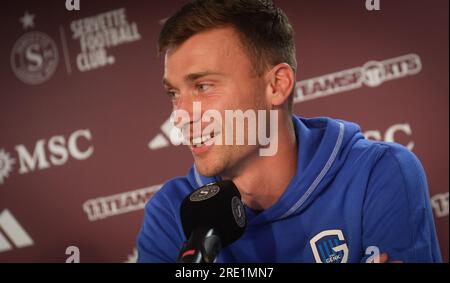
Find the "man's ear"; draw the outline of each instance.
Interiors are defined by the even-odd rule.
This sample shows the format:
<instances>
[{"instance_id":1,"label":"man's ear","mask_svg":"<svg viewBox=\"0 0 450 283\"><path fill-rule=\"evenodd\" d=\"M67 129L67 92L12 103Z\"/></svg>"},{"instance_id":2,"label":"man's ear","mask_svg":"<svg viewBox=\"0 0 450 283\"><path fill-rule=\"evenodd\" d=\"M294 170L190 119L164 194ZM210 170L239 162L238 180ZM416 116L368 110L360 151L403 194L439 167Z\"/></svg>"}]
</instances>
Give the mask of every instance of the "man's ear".
<instances>
[{"instance_id":1,"label":"man's ear","mask_svg":"<svg viewBox=\"0 0 450 283\"><path fill-rule=\"evenodd\" d=\"M295 75L293 69L288 64L284 63L280 63L272 68L266 75L267 85L266 91L267 97L267 101L275 107L279 107L285 103L288 99L290 95L295 84Z\"/></svg>"}]
</instances>

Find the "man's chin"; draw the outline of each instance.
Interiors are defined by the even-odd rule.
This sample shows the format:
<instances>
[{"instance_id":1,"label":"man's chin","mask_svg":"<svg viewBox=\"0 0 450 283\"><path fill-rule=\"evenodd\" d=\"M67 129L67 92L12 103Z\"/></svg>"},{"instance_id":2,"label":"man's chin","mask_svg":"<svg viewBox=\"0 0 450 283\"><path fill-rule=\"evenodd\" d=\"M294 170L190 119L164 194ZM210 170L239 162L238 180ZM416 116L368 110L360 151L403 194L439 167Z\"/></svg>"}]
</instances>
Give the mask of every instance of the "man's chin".
<instances>
[{"instance_id":1,"label":"man's chin","mask_svg":"<svg viewBox=\"0 0 450 283\"><path fill-rule=\"evenodd\" d=\"M211 177L218 176L220 173L221 172L220 168L213 168L204 163L206 162L205 161L199 162L195 161L195 165L198 173L203 176L207 177Z\"/></svg>"}]
</instances>

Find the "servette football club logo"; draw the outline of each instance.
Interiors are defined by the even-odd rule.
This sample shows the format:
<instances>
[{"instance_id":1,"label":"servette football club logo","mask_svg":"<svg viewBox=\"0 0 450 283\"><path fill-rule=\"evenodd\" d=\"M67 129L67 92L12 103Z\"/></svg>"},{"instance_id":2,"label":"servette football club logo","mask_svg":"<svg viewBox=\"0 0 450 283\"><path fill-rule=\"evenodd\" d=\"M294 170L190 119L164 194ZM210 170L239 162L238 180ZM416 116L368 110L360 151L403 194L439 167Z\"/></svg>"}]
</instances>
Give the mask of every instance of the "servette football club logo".
<instances>
[{"instance_id":1,"label":"servette football club logo","mask_svg":"<svg viewBox=\"0 0 450 283\"><path fill-rule=\"evenodd\" d=\"M348 261L348 257L349 251L343 234L341 230L326 230L321 232L312 238L310 241L311 248L316 262L319 263L345 263Z\"/></svg>"},{"instance_id":2,"label":"servette football club logo","mask_svg":"<svg viewBox=\"0 0 450 283\"><path fill-rule=\"evenodd\" d=\"M31 85L35 85L43 83L51 77L55 71L58 64L58 50L55 42L47 34L36 31L31 31L22 35L15 43L12 49L11 56L11 66L14 73L22 82ZM25 30L34 27L34 15L25 12L25 15L20 20Z\"/></svg>"}]
</instances>

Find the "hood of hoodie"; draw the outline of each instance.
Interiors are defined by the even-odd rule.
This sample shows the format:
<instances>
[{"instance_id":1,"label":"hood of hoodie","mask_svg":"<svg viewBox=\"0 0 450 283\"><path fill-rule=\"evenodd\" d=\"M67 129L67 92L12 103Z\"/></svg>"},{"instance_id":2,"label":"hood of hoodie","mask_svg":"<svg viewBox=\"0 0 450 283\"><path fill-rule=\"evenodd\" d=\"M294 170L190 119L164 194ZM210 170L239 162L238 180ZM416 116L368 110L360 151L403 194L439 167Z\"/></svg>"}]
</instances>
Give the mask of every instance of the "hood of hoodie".
<instances>
[{"instance_id":1,"label":"hood of hoodie","mask_svg":"<svg viewBox=\"0 0 450 283\"><path fill-rule=\"evenodd\" d=\"M360 139L364 138L357 124L341 120L333 119L325 117L307 118L292 116L295 129L298 149L297 172L284 192L274 205L260 213L256 214L249 208L246 209L248 221L248 225L256 225L289 217L295 214L299 214L303 210L326 188L326 184L339 172L354 144ZM212 182L220 181L220 176L210 177L206 177L199 174L194 164L186 177L193 188L197 188Z\"/></svg>"}]
</instances>

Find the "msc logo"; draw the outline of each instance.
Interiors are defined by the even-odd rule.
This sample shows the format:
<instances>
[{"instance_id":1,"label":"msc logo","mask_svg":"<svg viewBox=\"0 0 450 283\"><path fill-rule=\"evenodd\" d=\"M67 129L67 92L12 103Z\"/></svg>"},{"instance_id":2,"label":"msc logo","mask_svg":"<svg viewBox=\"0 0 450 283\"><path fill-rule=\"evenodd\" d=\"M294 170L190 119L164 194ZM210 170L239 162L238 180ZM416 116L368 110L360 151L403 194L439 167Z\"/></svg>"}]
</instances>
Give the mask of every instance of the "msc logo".
<instances>
[{"instance_id":1,"label":"msc logo","mask_svg":"<svg viewBox=\"0 0 450 283\"><path fill-rule=\"evenodd\" d=\"M315 236L310 240L310 243L315 260L318 263L346 263L348 260L348 255L349 251L345 239L341 230L326 230L321 232Z\"/></svg>"},{"instance_id":2,"label":"msc logo","mask_svg":"<svg viewBox=\"0 0 450 283\"><path fill-rule=\"evenodd\" d=\"M444 217L449 215L449 191L445 193L437 194L431 197L431 203L435 213L436 217Z\"/></svg>"},{"instance_id":3,"label":"msc logo","mask_svg":"<svg viewBox=\"0 0 450 283\"><path fill-rule=\"evenodd\" d=\"M5 152L4 149L0 149L0 184L3 184L4 180L4 179L8 177L12 170L13 164L15 163L15 159L11 158L9 153Z\"/></svg>"},{"instance_id":4,"label":"msc logo","mask_svg":"<svg viewBox=\"0 0 450 283\"><path fill-rule=\"evenodd\" d=\"M93 138L89 129L83 129L72 132L67 139L64 135L56 135L51 137L47 140L45 139L41 139L35 142L34 147L31 151L23 144L17 145L15 147L18 159L17 161L7 152L4 149L0 148L0 184L2 184L12 171L15 163L19 164L18 173L22 174L30 173L36 170L43 170L51 167L52 166L59 166L63 165L68 161L70 157L77 160L84 160L88 158L93 154L94 147L88 143Z\"/></svg>"},{"instance_id":5,"label":"msc logo","mask_svg":"<svg viewBox=\"0 0 450 283\"><path fill-rule=\"evenodd\" d=\"M4 209L0 214L0 252L5 252L13 249L13 245L17 248L22 248L34 245L34 243L32 239L15 218L9 211L10 210Z\"/></svg>"},{"instance_id":6,"label":"msc logo","mask_svg":"<svg viewBox=\"0 0 450 283\"><path fill-rule=\"evenodd\" d=\"M366 139L370 139L378 141L395 142L396 142L396 137L398 138L397 134L398 134L410 137L412 135L412 131L411 127L409 123L398 123L400 124L395 124L391 126L382 134L382 132L378 130L372 130L366 131L363 133ZM412 151L415 145L414 141L411 140L406 144L403 145Z\"/></svg>"}]
</instances>

